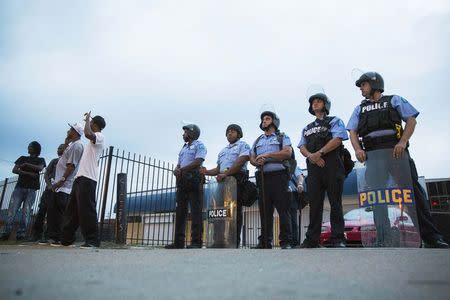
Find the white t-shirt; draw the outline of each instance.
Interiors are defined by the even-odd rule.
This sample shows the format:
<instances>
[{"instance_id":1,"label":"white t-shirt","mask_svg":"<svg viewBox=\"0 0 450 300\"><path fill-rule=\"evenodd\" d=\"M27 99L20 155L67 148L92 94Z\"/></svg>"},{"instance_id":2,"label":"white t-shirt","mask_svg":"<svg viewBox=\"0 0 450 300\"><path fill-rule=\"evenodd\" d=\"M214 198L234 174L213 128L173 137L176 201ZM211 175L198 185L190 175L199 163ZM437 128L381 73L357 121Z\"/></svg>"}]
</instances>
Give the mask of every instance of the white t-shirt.
<instances>
[{"instance_id":1,"label":"white t-shirt","mask_svg":"<svg viewBox=\"0 0 450 300\"><path fill-rule=\"evenodd\" d=\"M83 146L82 141L78 140L70 143L63 153L63 154L58 161L56 168L54 181L55 183L61 180L67 168L67 164L73 164L75 167L74 171L67 177L63 185L56 192L63 192L67 194L70 194L72 187L75 175L77 172L82 155L83 151Z\"/></svg>"},{"instance_id":2,"label":"white t-shirt","mask_svg":"<svg viewBox=\"0 0 450 300\"><path fill-rule=\"evenodd\" d=\"M84 148L83 154L79 163L79 168L75 178L83 176L92 180L97 181L99 173L98 161L100 157L104 147L104 135L100 132L95 132L96 140L95 145L90 139Z\"/></svg>"}]
</instances>

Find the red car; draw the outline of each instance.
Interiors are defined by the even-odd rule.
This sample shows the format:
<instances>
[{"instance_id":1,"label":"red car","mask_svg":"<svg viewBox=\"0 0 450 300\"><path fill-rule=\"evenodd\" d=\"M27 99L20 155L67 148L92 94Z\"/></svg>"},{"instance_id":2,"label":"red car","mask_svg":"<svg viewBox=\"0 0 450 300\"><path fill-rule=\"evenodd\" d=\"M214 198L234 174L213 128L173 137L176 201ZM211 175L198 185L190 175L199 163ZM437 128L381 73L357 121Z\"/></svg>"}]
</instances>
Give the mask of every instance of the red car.
<instances>
[{"instance_id":1,"label":"red car","mask_svg":"<svg viewBox=\"0 0 450 300\"><path fill-rule=\"evenodd\" d=\"M369 247L374 247L376 243L376 228L373 219L373 210L369 207L365 208L360 208L351 210L344 215L344 220L345 224L344 235L346 240L347 246L352 246L359 247L363 246L362 239L362 235L364 238L364 246ZM402 212L399 207L389 206L388 208L389 218L391 222L391 226L393 241L391 246L396 247L419 247L421 243L421 239L418 231L414 225L411 218L406 212ZM324 246L330 246L331 242L331 227L330 222L324 222L322 226L320 238L320 244Z\"/></svg>"}]
</instances>

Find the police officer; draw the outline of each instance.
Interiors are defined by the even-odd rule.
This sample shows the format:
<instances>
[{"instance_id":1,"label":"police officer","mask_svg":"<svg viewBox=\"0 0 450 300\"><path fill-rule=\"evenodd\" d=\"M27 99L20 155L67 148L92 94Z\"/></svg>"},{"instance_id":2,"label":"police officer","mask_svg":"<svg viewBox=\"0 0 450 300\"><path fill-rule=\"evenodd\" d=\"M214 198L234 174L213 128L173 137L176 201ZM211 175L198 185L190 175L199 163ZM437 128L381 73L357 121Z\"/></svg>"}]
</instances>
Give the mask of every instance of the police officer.
<instances>
[{"instance_id":1,"label":"police officer","mask_svg":"<svg viewBox=\"0 0 450 300\"><path fill-rule=\"evenodd\" d=\"M190 124L182 127L184 131L183 138L185 143L182 148L179 154L178 163L174 172L176 179L177 190L176 197L176 203L175 238L174 243L165 246L166 249L171 249L184 248L185 244L185 234L186 220L188 209L190 203L192 220L192 228L191 232L192 242L187 248L202 248L202 237L203 231L202 227L203 193L203 177L200 173L200 168L206 156L207 152L206 148L202 142L198 140L200 133L200 128L194 124Z\"/></svg>"},{"instance_id":2,"label":"police officer","mask_svg":"<svg viewBox=\"0 0 450 300\"><path fill-rule=\"evenodd\" d=\"M291 234L291 229L289 217L289 209L290 203L287 191L289 176L283 161L289 159L292 154L292 150L290 138L286 135L279 132L280 120L274 112L268 111L264 111L259 118L261 119L260 128L265 132L255 142L250 155L250 160L251 164L257 167L256 178L260 194L258 203L259 207L261 223L261 234L258 245L254 248L263 249L268 249L272 248L273 233L273 218L274 206L279 214L280 231L279 239L282 250L290 248Z\"/></svg>"},{"instance_id":3,"label":"police officer","mask_svg":"<svg viewBox=\"0 0 450 300\"><path fill-rule=\"evenodd\" d=\"M215 168L208 170L204 167L201 170L202 175L217 176L217 181L219 182L223 181L226 177L231 176L236 177L237 187L237 247L239 247L243 216L242 215L242 207L241 194L242 186L248 178L247 164L249 159L250 146L244 141L240 140L243 136L242 128L236 124L230 124L226 129L226 136L229 143L218 155L217 165ZM218 247L221 245L215 245Z\"/></svg>"},{"instance_id":4,"label":"police officer","mask_svg":"<svg viewBox=\"0 0 450 300\"><path fill-rule=\"evenodd\" d=\"M302 155L306 157L308 173L307 187L310 207L310 221L305 239L301 245L301 248L315 248L320 247L319 242L320 237L323 213L323 203L326 190L331 207L330 220L332 228L331 239L333 247L345 247L344 228L344 223L342 205L342 201L343 183L345 178L345 174L342 160L339 154L342 146L342 141L349 139L342 120L337 117L332 117L328 116L330 111L331 103L329 98L324 93L319 93L312 95L309 99L309 112L317 118L305 127L302 132L301 140L298 146Z\"/></svg>"},{"instance_id":5,"label":"police officer","mask_svg":"<svg viewBox=\"0 0 450 300\"><path fill-rule=\"evenodd\" d=\"M296 168L289 181L288 188L290 201L289 214L290 214L291 230L292 235L291 242L291 247L293 248L298 246L300 241L301 233L301 215L302 205L300 202L300 197L303 197L303 187L304 177L299 167Z\"/></svg>"},{"instance_id":6,"label":"police officer","mask_svg":"<svg viewBox=\"0 0 450 300\"><path fill-rule=\"evenodd\" d=\"M419 113L407 100L397 95L387 96L383 96L384 88L384 81L381 75L376 72L366 72L355 82L356 86L360 88L362 96L366 98L362 103L355 108L347 125L347 130L349 130L351 142L357 158L361 162L365 162L370 151L381 149L393 148L393 158L399 158L403 155L408 155L413 184L416 208L421 237L426 247L435 248L449 248L448 244L445 242L433 223L429 208L424 191L418 181L418 176L415 164L409 154L408 147L408 142L414 131L416 124L416 118ZM405 128L402 127L402 121L405 121ZM362 146L360 143L360 138L362 141Z\"/></svg>"}]
</instances>

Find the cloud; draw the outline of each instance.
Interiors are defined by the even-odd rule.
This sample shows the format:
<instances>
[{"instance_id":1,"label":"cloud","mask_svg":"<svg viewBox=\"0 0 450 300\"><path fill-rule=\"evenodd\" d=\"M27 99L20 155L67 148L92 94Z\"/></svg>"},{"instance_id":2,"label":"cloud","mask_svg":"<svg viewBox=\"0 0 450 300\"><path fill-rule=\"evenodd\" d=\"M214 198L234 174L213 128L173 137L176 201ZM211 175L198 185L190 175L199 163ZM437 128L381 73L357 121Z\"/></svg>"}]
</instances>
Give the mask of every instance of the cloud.
<instances>
[{"instance_id":1,"label":"cloud","mask_svg":"<svg viewBox=\"0 0 450 300\"><path fill-rule=\"evenodd\" d=\"M321 1L307 4L288 1L283 5L266 1L217 3L206 1L193 3L163 2L153 5L147 5L143 2L133 2L125 6L119 2L99 2L84 7L78 4L74 7L52 6L49 14L45 5L31 5L30 12L20 19L12 28L10 35L15 54L2 67L7 71L9 88L19 90L25 83L35 90L45 93L68 93L82 97L88 95L111 96L110 87L124 94L136 94L157 92L170 86L177 86L173 90L189 91L190 87L204 83L213 88L231 84L239 86L239 82L249 82L255 85L263 81L279 86L281 81L296 78L306 79L310 76L320 77L330 63L340 66L383 56L384 65L396 61L407 72L411 55L401 55L414 39L416 22L425 16L448 11L448 4L438 1L434 5L416 1L405 9L405 2L389 4L385 1L379 1L380 11L373 11L371 6L363 6L354 1L339 3ZM437 62L424 62L416 61L415 70L420 72L420 68L432 69ZM349 70L342 70L339 76L347 75ZM368 56L368 52L382 53Z\"/></svg>"},{"instance_id":2,"label":"cloud","mask_svg":"<svg viewBox=\"0 0 450 300\"><path fill-rule=\"evenodd\" d=\"M320 83L333 100L332 113L347 121L360 96L349 74L354 67L379 71L384 75L389 92L406 96L421 112L413 147L423 156L421 135L432 131L434 126L442 126L444 121L434 118L434 109L424 103L424 99L433 98L441 105L445 102L439 90L449 79L449 45L450 3L446 1L383 1L370 4L357 1L283 1L279 2L269 1L128 1L125 5L122 1L38 2L2 3L3 18L0 24L0 95L2 106L0 113L0 135L13 141L0 145L11 150L11 143L22 143L32 137L40 137L47 145L49 159L64 136L67 121L80 121L86 109L103 115L108 123L105 133L109 143L121 148L175 162L181 143L180 121L186 119L196 121L202 128L202 137L209 150L207 164L214 165L217 153L226 141L223 132L228 122L242 123L246 140L250 143L261 133L258 127L260 106L265 102L273 102L282 120L282 126L296 144L299 140L300 129L312 119L307 110L306 90L311 83ZM425 174L445 174L446 170L436 164L422 169ZM442 148L443 142L435 138L436 145ZM8 159L16 159L12 151Z\"/></svg>"}]
</instances>

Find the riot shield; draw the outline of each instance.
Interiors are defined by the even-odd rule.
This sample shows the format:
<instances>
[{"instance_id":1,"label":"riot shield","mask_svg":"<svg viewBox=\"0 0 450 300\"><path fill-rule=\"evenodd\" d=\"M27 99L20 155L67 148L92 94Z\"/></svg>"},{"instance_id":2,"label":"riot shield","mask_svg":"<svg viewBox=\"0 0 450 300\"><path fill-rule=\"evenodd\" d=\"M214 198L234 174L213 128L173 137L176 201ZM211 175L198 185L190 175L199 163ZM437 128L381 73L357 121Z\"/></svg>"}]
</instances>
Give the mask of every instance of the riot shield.
<instances>
[{"instance_id":1,"label":"riot shield","mask_svg":"<svg viewBox=\"0 0 450 300\"><path fill-rule=\"evenodd\" d=\"M404 153L401 158L397 159L393 158L393 149L382 149L367 152L367 159L364 168L357 169L358 188L359 198L359 208L357 213L359 221L361 238L361 242L364 247L419 247L421 242L419 231L410 167L408 153Z\"/></svg>"},{"instance_id":2,"label":"riot shield","mask_svg":"<svg viewBox=\"0 0 450 300\"><path fill-rule=\"evenodd\" d=\"M214 180L210 181L207 188L208 191L206 195L207 199L207 239L206 248L237 248L237 186L236 179L230 176L220 183Z\"/></svg>"}]
</instances>

